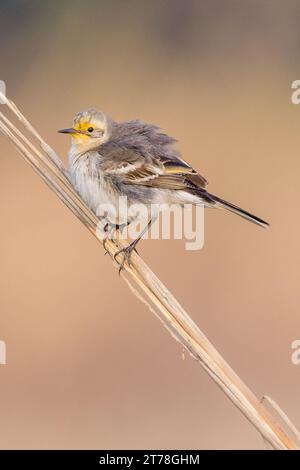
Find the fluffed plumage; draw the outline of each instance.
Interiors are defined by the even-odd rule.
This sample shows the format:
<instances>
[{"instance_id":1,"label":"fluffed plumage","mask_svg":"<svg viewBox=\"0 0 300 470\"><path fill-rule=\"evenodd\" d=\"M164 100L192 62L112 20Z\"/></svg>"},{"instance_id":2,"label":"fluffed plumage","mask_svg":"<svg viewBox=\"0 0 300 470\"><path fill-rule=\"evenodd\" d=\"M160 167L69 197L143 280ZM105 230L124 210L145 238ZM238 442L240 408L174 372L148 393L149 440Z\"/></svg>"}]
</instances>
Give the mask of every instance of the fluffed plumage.
<instances>
[{"instance_id":1,"label":"fluffed plumage","mask_svg":"<svg viewBox=\"0 0 300 470\"><path fill-rule=\"evenodd\" d=\"M75 187L89 206L96 212L99 204L106 203L116 205L119 196L127 196L129 204L140 203L149 206L153 204L182 204L190 203L225 209L261 226L266 227L268 223L256 216L212 194L207 191L207 180L182 159L179 153L173 146L175 139L161 132L159 128L137 120L125 122L115 122L97 110L91 109L79 113L75 116L73 128L61 130L72 135L72 146L69 153L70 170Z\"/></svg>"}]
</instances>

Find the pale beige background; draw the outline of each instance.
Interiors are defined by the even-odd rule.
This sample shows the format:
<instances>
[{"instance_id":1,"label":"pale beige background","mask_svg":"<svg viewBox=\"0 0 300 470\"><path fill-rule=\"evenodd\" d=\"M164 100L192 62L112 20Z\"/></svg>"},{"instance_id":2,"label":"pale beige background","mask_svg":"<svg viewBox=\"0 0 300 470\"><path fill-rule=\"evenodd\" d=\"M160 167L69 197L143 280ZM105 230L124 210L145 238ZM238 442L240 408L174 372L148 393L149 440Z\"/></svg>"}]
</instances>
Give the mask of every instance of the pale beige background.
<instances>
[{"instance_id":1,"label":"pale beige background","mask_svg":"<svg viewBox=\"0 0 300 470\"><path fill-rule=\"evenodd\" d=\"M156 123L177 138L184 157L209 179L211 190L272 222L267 232L230 214L206 212L205 249L196 253L184 251L184 241L145 241L140 248L145 259L162 278L225 357L260 397L264 392L275 398L299 427L300 366L291 365L291 342L300 337L299 286L299 188L300 108L291 104L291 81L300 78L299 47L300 1L108 1L2 1L0 7L0 79L6 80L8 93L65 159L69 141L55 130L70 125L73 114L81 108L95 105L120 120L137 118ZM0 137L0 207L1 233L0 256L0 339L7 341L7 366L0 366L0 448L172 448L228 449L263 448L262 439L192 359L181 360L181 350L150 312L134 298L93 238L24 163L7 141Z\"/></svg>"}]
</instances>

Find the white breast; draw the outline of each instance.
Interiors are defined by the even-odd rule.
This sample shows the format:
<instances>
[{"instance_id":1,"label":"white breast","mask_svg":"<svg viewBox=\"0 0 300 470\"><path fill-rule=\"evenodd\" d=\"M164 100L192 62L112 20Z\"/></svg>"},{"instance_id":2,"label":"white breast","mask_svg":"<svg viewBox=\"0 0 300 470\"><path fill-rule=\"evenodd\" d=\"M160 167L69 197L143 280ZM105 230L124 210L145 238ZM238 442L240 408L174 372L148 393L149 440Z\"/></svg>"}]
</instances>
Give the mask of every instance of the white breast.
<instances>
[{"instance_id":1,"label":"white breast","mask_svg":"<svg viewBox=\"0 0 300 470\"><path fill-rule=\"evenodd\" d=\"M107 219L112 223L118 223L119 195L109 182L104 177L96 164L99 157L95 152L88 152L80 156L74 156L72 149L69 153L69 165L72 182L76 190L88 206L98 215L102 217L105 213Z\"/></svg>"}]
</instances>

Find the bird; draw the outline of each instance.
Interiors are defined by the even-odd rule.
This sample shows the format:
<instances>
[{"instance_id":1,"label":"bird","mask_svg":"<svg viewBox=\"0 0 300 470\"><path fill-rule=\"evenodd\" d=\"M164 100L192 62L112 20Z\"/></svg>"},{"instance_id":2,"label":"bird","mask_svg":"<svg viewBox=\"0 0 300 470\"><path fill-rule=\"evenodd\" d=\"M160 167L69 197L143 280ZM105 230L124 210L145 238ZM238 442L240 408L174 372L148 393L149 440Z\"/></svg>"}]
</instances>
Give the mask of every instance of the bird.
<instances>
[{"instance_id":1,"label":"bird","mask_svg":"<svg viewBox=\"0 0 300 470\"><path fill-rule=\"evenodd\" d=\"M132 223L138 216L137 214L123 214L118 205L119 197L127 197L128 204L142 204L151 215L140 234L127 246L116 253L114 258L123 253L120 271L126 261L130 264L131 252L136 249L137 244L157 217L162 207L189 204L224 209L262 227L268 227L269 223L234 204L207 191L207 180L182 158L181 153L173 147L177 140L163 132L158 126L146 123L140 119L121 122L115 121L103 112L94 108L90 108L79 112L74 117L72 127L61 129L58 132L72 136L68 157L70 175L73 186L90 209L99 215L99 208L103 205L113 210L106 210L104 227L107 232L109 226L119 230ZM156 207L155 211L149 212L152 206Z\"/></svg>"}]
</instances>

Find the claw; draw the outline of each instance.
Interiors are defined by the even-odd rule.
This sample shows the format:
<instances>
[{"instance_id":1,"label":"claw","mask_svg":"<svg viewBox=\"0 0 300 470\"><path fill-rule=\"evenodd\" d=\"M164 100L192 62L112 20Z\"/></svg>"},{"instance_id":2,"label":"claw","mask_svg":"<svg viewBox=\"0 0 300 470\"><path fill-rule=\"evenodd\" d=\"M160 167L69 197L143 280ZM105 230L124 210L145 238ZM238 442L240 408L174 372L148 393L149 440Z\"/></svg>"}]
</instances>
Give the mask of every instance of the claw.
<instances>
[{"instance_id":1,"label":"claw","mask_svg":"<svg viewBox=\"0 0 300 470\"><path fill-rule=\"evenodd\" d=\"M130 267L131 265L131 254L134 249L135 251L135 246L136 245L132 244L124 248L123 248L115 253L114 256L114 260L118 263L117 259L116 259L119 254L123 253L123 258L121 262L120 264L119 262L119 276L124 266L125 262L127 262Z\"/></svg>"},{"instance_id":2,"label":"claw","mask_svg":"<svg viewBox=\"0 0 300 470\"><path fill-rule=\"evenodd\" d=\"M106 236L103 240L103 247L105 251L104 256L108 254L110 254L106 246L108 238L108 236Z\"/></svg>"},{"instance_id":3,"label":"claw","mask_svg":"<svg viewBox=\"0 0 300 470\"><path fill-rule=\"evenodd\" d=\"M120 230L120 225L117 224L115 225L107 223L106 224L103 229L106 234L105 238L103 240L103 246L105 251L104 256L108 254L109 254L109 252L106 247L106 245L108 238L111 238L112 241L113 239L111 235L113 230L113 235L116 231ZM111 228L109 231L109 226L111 226Z\"/></svg>"}]
</instances>

